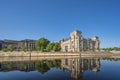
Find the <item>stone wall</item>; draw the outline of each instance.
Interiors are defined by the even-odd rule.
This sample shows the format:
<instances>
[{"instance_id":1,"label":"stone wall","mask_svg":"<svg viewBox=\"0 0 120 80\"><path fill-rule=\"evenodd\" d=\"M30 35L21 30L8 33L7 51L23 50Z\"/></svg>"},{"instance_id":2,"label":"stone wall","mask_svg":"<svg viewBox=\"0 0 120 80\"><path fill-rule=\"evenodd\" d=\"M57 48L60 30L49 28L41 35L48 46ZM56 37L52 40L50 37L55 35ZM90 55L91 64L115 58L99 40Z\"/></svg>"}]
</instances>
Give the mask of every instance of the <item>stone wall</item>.
<instances>
[{"instance_id":1,"label":"stone wall","mask_svg":"<svg viewBox=\"0 0 120 80\"><path fill-rule=\"evenodd\" d=\"M16 51L12 52L0 52L0 57L38 57L49 56L53 57L54 56L81 56L79 55L84 56L103 56L111 54L110 55L113 53L108 52L107 53L103 52L105 53L101 52L75 52L77 53L73 52L68 52L70 53L62 52L39 52L35 51L29 52L21 52L23 51L17 52L18 51L14 52Z\"/></svg>"},{"instance_id":2,"label":"stone wall","mask_svg":"<svg viewBox=\"0 0 120 80\"><path fill-rule=\"evenodd\" d=\"M108 52L88 52L74 53L70 53L56 52L34 52L36 51L32 52L24 52L20 51L22 52L0 52L0 62L9 61L28 61L35 60L39 60L43 59L41 60L48 59L59 59L74 58L99 58L103 57L116 58L120 58L120 52L119 54L115 54Z\"/></svg>"}]
</instances>

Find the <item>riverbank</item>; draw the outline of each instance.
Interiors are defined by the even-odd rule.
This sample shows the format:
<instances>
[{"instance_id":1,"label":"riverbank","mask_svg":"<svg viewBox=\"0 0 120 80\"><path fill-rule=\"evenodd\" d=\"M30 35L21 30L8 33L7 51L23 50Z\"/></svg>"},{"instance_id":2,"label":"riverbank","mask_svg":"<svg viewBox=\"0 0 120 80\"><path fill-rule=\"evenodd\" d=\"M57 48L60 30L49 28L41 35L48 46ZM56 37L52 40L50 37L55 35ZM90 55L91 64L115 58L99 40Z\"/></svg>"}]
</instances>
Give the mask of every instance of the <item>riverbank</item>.
<instances>
[{"instance_id":1,"label":"riverbank","mask_svg":"<svg viewBox=\"0 0 120 80\"><path fill-rule=\"evenodd\" d=\"M35 51L31 52L22 52L24 51L17 52L13 51L15 52L0 52L0 57L49 57L62 56L84 56L88 57L93 56L91 57L98 56L102 56L100 57L104 56L102 57L106 56L110 57L111 56L120 56L120 53L116 53L116 54L109 52L75 52L77 53L73 52L75 53L71 52L68 53L64 52L39 52Z\"/></svg>"},{"instance_id":2,"label":"riverbank","mask_svg":"<svg viewBox=\"0 0 120 80\"><path fill-rule=\"evenodd\" d=\"M56 52L37 52L33 51L35 52L0 52L0 62L9 61L29 61L38 60L53 59L58 59L73 58L106 58L104 57L111 58L120 58L120 53L116 53L116 54L108 52L86 52L74 53L70 53Z\"/></svg>"}]
</instances>

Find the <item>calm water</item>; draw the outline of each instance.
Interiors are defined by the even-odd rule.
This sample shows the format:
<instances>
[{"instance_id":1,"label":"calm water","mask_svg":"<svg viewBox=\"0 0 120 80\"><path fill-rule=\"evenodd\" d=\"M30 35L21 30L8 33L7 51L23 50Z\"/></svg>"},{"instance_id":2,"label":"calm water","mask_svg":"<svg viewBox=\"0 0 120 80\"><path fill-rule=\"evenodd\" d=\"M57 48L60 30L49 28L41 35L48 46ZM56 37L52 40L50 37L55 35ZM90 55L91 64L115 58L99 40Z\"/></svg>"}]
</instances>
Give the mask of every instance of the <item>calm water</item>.
<instances>
[{"instance_id":1,"label":"calm water","mask_svg":"<svg viewBox=\"0 0 120 80\"><path fill-rule=\"evenodd\" d=\"M98 59L100 58L84 58L80 59L76 58L78 59L69 59L53 60L49 60L31 61L25 61L7 62L0 62L0 80L120 80L120 60L118 59L104 58Z\"/></svg>"}]
</instances>

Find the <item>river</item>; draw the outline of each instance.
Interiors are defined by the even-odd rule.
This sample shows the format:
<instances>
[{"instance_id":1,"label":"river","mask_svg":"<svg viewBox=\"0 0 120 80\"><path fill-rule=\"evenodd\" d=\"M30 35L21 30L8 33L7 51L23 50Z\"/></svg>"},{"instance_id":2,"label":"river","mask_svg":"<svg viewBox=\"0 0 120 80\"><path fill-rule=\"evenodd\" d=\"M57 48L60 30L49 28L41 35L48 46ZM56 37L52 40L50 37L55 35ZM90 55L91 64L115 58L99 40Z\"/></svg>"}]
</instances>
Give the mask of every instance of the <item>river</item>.
<instances>
[{"instance_id":1,"label":"river","mask_svg":"<svg viewBox=\"0 0 120 80\"><path fill-rule=\"evenodd\" d=\"M0 62L0 80L120 80L120 59L118 58L65 58L61 59L49 59L35 60L11 61L4 61Z\"/></svg>"}]
</instances>

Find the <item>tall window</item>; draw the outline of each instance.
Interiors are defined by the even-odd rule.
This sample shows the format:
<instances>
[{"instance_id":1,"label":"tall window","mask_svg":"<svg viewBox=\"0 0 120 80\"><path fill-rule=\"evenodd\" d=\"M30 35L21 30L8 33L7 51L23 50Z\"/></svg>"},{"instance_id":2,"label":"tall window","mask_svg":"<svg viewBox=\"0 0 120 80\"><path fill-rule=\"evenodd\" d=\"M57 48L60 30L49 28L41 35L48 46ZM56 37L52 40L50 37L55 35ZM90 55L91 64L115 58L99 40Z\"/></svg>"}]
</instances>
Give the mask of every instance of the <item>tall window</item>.
<instances>
[{"instance_id":1,"label":"tall window","mask_svg":"<svg viewBox=\"0 0 120 80\"><path fill-rule=\"evenodd\" d=\"M65 46L65 51L68 52L68 46Z\"/></svg>"}]
</instances>

